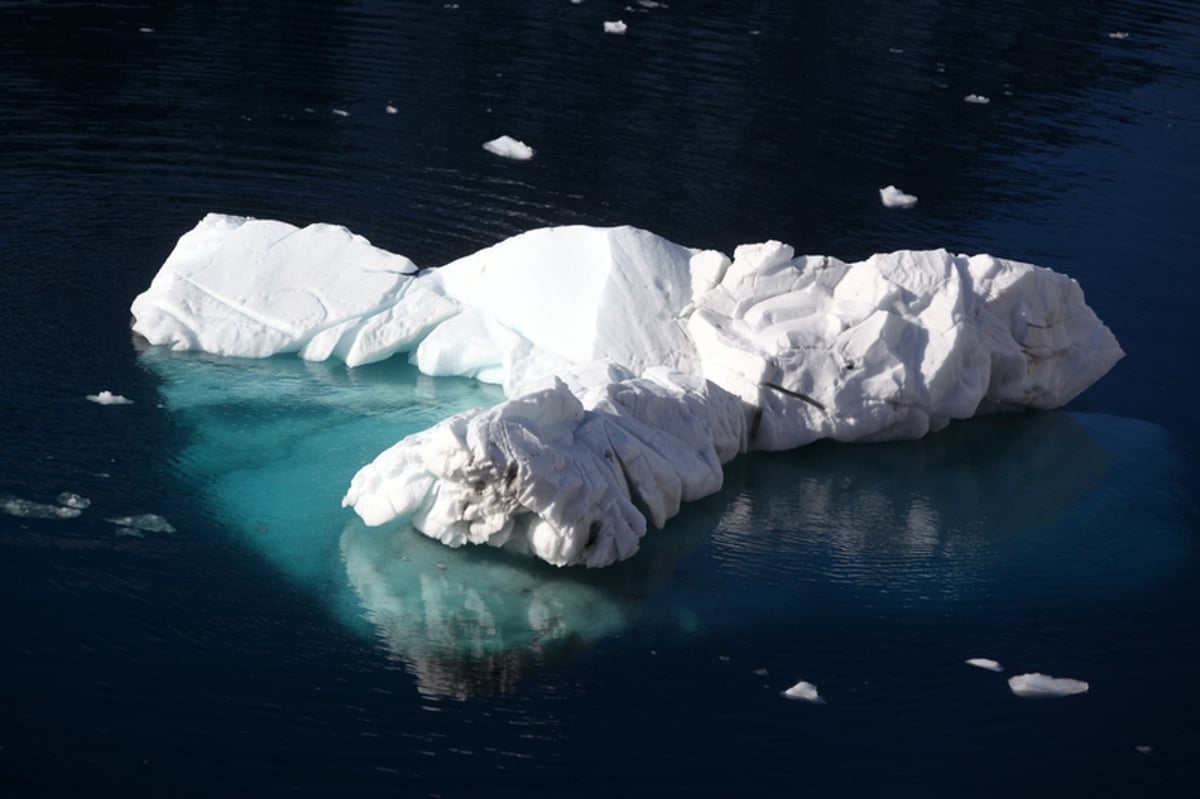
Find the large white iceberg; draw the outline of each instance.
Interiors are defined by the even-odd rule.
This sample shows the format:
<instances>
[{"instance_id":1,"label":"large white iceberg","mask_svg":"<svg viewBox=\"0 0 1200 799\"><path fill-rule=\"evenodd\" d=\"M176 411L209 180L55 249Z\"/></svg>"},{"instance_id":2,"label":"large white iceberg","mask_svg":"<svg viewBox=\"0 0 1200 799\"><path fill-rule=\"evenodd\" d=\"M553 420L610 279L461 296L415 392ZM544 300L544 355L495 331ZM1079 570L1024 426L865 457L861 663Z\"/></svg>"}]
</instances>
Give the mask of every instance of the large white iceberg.
<instances>
[{"instance_id":1,"label":"large white iceberg","mask_svg":"<svg viewBox=\"0 0 1200 799\"><path fill-rule=\"evenodd\" d=\"M344 500L370 525L410 516L416 528L450 545L485 543L531 553L554 564L604 565L633 555L649 521L659 528L685 503L720 489L723 464L744 451L789 449L823 438L854 441L919 437L954 420L1002 409L1061 407L1106 373L1123 355L1114 337L1087 306L1077 282L1045 268L981 255L900 251L849 264L828 256L796 256L790 246L775 241L741 246L732 255L686 248L636 228L558 227L530 231L438 268L420 271L407 259L378 249L341 227L291 225L213 214L185 234L152 283L133 303L134 330L155 345L255 358L292 351L309 360L339 358L352 367L404 352L428 375L466 375L503 386L508 399L491 408L468 411L401 440L355 474Z\"/></svg>"}]
</instances>

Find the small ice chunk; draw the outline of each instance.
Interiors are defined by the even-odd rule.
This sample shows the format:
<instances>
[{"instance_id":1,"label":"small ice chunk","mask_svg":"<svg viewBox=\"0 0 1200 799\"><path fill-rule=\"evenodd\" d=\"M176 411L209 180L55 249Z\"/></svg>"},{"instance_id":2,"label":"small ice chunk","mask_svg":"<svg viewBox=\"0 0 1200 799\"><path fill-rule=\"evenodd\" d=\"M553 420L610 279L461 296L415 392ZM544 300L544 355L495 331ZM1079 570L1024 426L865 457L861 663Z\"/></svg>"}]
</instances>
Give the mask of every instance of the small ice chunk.
<instances>
[{"instance_id":1,"label":"small ice chunk","mask_svg":"<svg viewBox=\"0 0 1200 799\"><path fill-rule=\"evenodd\" d=\"M1112 39L1123 40L1129 38L1130 34L1125 31L1113 31L1108 34L1108 37Z\"/></svg>"},{"instance_id":2,"label":"small ice chunk","mask_svg":"<svg viewBox=\"0 0 1200 799\"><path fill-rule=\"evenodd\" d=\"M103 390L96 394L92 394L86 395L86 399L102 405L123 405L132 404L133 401L107 390Z\"/></svg>"},{"instance_id":3,"label":"small ice chunk","mask_svg":"<svg viewBox=\"0 0 1200 799\"><path fill-rule=\"evenodd\" d=\"M889 185L879 190L881 201L885 207L894 208L910 208L917 204L918 199L915 195L907 194L893 185Z\"/></svg>"},{"instance_id":4,"label":"small ice chunk","mask_svg":"<svg viewBox=\"0 0 1200 799\"><path fill-rule=\"evenodd\" d=\"M765 668L756 668L753 673L759 676L767 676L769 671Z\"/></svg>"},{"instance_id":5,"label":"small ice chunk","mask_svg":"<svg viewBox=\"0 0 1200 799\"><path fill-rule=\"evenodd\" d=\"M1090 689L1087 682L1069 678L1058 678L1039 673L1027 673L1010 677L1008 681L1010 688L1015 695L1028 698L1057 697L1085 693Z\"/></svg>"},{"instance_id":6,"label":"small ice chunk","mask_svg":"<svg viewBox=\"0 0 1200 799\"><path fill-rule=\"evenodd\" d=\"M489 152L499 156L516 160L527 160L533 157L534 150L522 141L513 138L507 135L503 135L484 144L483 148Z\"/></svg>"},{"instance_id":7,"label":"small ice chunk","mask_svg":"<svg viewBox=\"0 0 1200 799\"><path fill-rule=\"evenodd\" d=\"M991 101L988 97L972 93L965 96L963 101L973 104L987 104Z\"/></svg>"},{"instance_id":8,"label":"small ice chunk","mask_svg":"<svg viewBox=\"0 0 1200 799\"><path fill-rule=\"evenodd\" d=\"M349 112L343 109L338 108L334 108L330 110L333 114L341 117L347 117L351 114Z\"/></svg>"},{"instance_id":9,"label":"small ice chunk","mask_svg":"<svg viewBox=\"0 0 1200 799\"><path fill-rule=\"evenodd\" d=\"M800 701L804 701L817 704L824 704L824 700L820 696L816 686L806 681L801 680L781 694L788 699Z\"/></svg>"},{"instance_id":10,"label":"small ice chunk","mask_svg":"<svg viewBox=\"0 0 1200 799\"><path fill-rule=\"evenodd\" d=\"M966 664L979 668L995 672L999 672L1003 670L1001 664L993 659L985 658L970 658L965 661Z\"/></svg>"},{"instance_id":11,"label":"small ice chunk","mask_svg":"<svg viewBox=\"0 0 1200 799\"><path fill-rule=\"evenodd\" d=\"M153 27L139 27L139 32L147 34L155 32Z\"/></svg>"},{"instance_id":12,"label":"small ice chunk","mask_svg":"<svg viewBox=\"0 0 1200 799\"><path fill-rule=\"evenodd\" d=\"M620 20L614 21L605 21L603 24L605 34L624 35L627 31L627 24Z\"/></svg>"},{"instance_id":13,"label":"small ice chunk","mask_svg":"<svg viewBox=\"0 0 1200 799\"><path fill-rule=\"evenodd\" d=\"M152 513L148 513L107 519L107 521L120 527L149 532L158 532L173 533L177 530L163 517Z\"/></svg>"},{"instance_id":14,"label":"small ice chunk","mask_svg":"<svg viewBox=\"0 0 1200 799\"><path fill-rule=\"evenodd\" d=\"M0 496L0 510L10 515L25 518L60 519L75 518L81 514L80 508L44 504L9 496Z\"/></svg>"},{"instance_id":15,"label":"small ice chunk","mask_svg":"<svg viewBox=\"0 0 1200 799\"><path fill-rule=\"evenodd\" d=\"M59 504L67 508L82 510L90 506L90 500L71 492L64 492L59 494L56 500Z\"/></svg>"},{"instance_id":16,"label":"small ice chunk","mask_svg":"<svg viewBox=\"0 0 1200 799\"><path fill-rule=\"evenodd\" d=\"M385 107L386 114L398 114L398 108L391 104L387 104Z\"/></svg>"},{"instance_id":17,"label":"small ice chunk","mask_svg":"<svg viewBox=\"0 0 1200 799\"><path fill-rule=\"evenodd\" d=\"M1141 754L1149 754L1153 751L1153 747L1149 745L1135 745L1135 750Z\"/></svg>"}]
</instances>

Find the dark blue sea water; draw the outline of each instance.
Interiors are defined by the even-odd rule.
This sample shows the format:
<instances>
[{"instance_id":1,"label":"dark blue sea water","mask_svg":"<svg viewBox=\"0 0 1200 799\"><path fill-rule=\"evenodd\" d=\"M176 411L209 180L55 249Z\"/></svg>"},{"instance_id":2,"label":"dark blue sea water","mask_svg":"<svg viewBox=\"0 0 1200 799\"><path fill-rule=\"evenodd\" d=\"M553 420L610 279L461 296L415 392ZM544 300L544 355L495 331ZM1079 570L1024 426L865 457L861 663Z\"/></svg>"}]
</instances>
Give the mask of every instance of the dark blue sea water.
<instances>
[{"instance_id":1,"label":"dark blue sea water","mask_svg":"<svg viewBox=\"0 0 1200 799\"><path fill-rule=\"evenodd\" d=\"M833 2L300 2L17 2L0 3L0 455L0 525L0 791L5 796L998 796L1192 796L1200 782L1200 593L1196 259L1200 243L1200 9L1192 0ZM356 468L398 438L458 409L496 401L496 390L462 380L432 380L397 362L356 369L284 359L250 362L136 349L127 310L179 238L208 211L343 225L424 265L436 265L533 226L635 224L687 245L725 249L769 238L848 259L902 247L943 247L1031 261L1073 275L1128 354L1106 378L1061 412L976 419L915 443L812 448L734 461L722 492L687 508L627 563L597 572L538 567L491 551L450 551L404 528L365 529L338 502ZM1089 694L1037 702L1014 697L1004 678L1028 670L1089 681ZM530 162L503 161L480 146L507 133L538 150ZM62 491L91 500L78 518L38 518ZM177 532L131 531L107 520L137 514L161 515ZM882 208L877 189L893 183L921 198L909 212ZM789 702L779 693L801 678L820 686L826 705ZM105 388L135 401L105 408L84 398ZM965 666L967 657L997 658L1005 675ZM626 36L604 35L603 21L626 21Z\"/></svg>"}]
</instances>

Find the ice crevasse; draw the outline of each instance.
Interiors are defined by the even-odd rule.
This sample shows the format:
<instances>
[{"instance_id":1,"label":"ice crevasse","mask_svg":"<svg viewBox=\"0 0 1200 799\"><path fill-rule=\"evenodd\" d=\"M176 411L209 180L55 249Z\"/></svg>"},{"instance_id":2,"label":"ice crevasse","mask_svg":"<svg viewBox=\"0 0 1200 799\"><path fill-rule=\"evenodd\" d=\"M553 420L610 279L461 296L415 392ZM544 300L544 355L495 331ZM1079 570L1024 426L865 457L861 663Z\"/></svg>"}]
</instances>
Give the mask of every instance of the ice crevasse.
<instances>
[{"instance_id":1,"label":"ice crevasse","mask_svg":"<svg viewBox=\"0 0 1200 799\"><path fill-rule=\"evenodd\" d=\"M1076 281L1043 267L984 255L954 255L942 250L892 252L850 264L829 256L798 255L778 241L738 246L732 256L685 247L639 228L570 226L531 230L437 268L424 269L336 225L296 227L282 222L209 214L180 240L150 285L133 303L134 331L153 344L249 358L294 353L311 361L337 357L352 367L405 353L427 375L463 375L504 386L505 402L456 415L390 446L353 476L343 502L371 526L406 517L421 531L451 546L486 543L532 554L551 563L602 566L633 555L649 523L659 528L686 503L719 490L723 464L744 451L793 449L818 439L869 441L920 437L955 420L998 410L1061 407L1105 374L1124 355L1113 335L1088 306Z\"/></svg>"}]
</instances>

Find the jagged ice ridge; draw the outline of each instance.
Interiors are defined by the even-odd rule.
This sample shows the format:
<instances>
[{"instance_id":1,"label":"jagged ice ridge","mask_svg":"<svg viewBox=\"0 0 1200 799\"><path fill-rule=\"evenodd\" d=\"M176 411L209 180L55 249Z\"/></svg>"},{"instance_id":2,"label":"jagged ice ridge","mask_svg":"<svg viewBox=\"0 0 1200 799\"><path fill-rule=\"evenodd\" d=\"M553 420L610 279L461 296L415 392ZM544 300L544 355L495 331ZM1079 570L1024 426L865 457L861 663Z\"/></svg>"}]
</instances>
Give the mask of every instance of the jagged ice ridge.
<instances>
[{"instance_id":1,"label":"jagged ice ridge","mask_svg":"<svg viewBox=\"0 0 1200 799\"><path fill-rule=\"evenodd\" d=\"M1105 374L1123 355L1115 338L1087 305L1077 282L1043 267L981 255L953 255L943 250L893 252L850 264L828 256L800 256L780 241L738 246L733 255L687 248L637 228L554 227L529 231L438 268L426 270L338 226L315 224L302 229L280 222L211 214L181 238L148 289L133 301L134 330L152 344L249 358L292 352L312 361L337 357L352 367L404 353L425 374L467 376L504 386L506 402L463 413L395 443L354 475L343 502L373 526L408 516L417 528L451 546L480 542L526 552L555 564L605 565L633 555L649 523L659 528L686 503L719 490L723 463L748 450L784 450L822 439L862 441L915 438L976 414L1008 409L1061 407Z\"/></svg>"}]
</instances>

